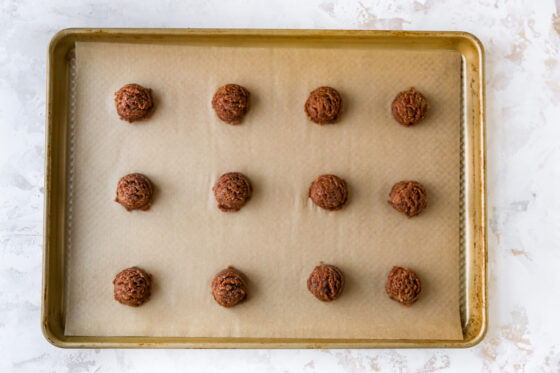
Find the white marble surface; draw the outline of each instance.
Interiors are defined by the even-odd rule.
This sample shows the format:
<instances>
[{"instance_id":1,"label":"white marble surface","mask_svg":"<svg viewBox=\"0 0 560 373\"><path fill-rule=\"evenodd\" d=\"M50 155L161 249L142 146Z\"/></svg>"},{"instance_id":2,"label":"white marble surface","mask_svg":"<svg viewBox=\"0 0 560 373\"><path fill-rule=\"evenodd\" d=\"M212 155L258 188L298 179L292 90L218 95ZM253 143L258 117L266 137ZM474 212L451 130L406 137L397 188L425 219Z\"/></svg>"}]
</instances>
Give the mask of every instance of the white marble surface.
<instances>
[{"instance_id":1,"label":"white marble surface","mask_svg":"<svg viewBox=\"0 0 560 373\"><path fill-rule=\"evenodd\" d=\"M509 372L560 371L559 313L560 255L560 199L554 194L560 179L560 63L560 4L552 0L514 1L487 0L415 1L286 0L276 1L252 0L183 0L171 1L61 0L57 1L1 0L0 5L0 226L0 372L105 372L220 371L243 372L338 372L393 371L401 372L476 371ZM466 350L316 350L277 351L271 350L62 350L49 345L42 337L39 324L41 276L46 47L51 37L57 30L68 27L112 27L130 27L323 28L438 30L464 30L476 34L486 46L488 147L490 329L486 338L478 347Z\"/></svg>"}]
</instances>

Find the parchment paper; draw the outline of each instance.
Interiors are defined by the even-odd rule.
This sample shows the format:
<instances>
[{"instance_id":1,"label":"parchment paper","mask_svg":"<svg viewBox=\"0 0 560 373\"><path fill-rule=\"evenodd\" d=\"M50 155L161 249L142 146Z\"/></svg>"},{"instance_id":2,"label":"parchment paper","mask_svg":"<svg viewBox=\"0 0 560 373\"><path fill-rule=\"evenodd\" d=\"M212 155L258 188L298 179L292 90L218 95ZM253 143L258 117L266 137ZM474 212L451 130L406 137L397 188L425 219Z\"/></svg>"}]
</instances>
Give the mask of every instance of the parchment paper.
<instances>
[{"instance_id":1,"label":"parchment paper","mask_svg":"<svg viewBox=\"0 0 560 373\"><path fill-rule=\"evenodd\" d=\"M82 43L77 44L77 90L70 241L68 251L66 335L113 335L239 337L395 338L461 339L458 259L459 239L460 56L455 52L427 51L386 51L355 47L328 49L141 45ZM113 300L112 281L117 272L135 264L153 274L154 288L151 300L140 308L125 307ZM152 88L158 108L150 119L133 125L118 119L112 94L127 82ZM230 82L240 83L251 91L251 109L242 126L231 126L218 121L210 105L215 88ZM118 178L133 171L147 174L157 187L155 200L149 212L129 212L113 201ZM218 176L229 171L239 171L250 177L255 195L239 213L219 212L211 190ZM310 91L324 84L340 90L346 107L340 124L320 126L308 121L302 107ZM217 306L211 295L210 284L214 274L230 264L249 276L249 301L230 310ZM328 212L317 208L307 197L308 185L320 174L335 173L349 182L349 203L342 211ZM320 260L341 267L347 280L343 296L334 303L319 303L306 289L307 277ZM409 266L420 275L424 288L420 301L408 308L389 299L384 292L385 278L393 265ZM423 214L410 220L387 205L388 194L394 182L412 179L422 182L428 190L428 207ZM391 118L390 105L396 93L411 86L423 92L429 102L429 114L422 123L412 128L402 127Z\"/></svg>"}]
</instances>

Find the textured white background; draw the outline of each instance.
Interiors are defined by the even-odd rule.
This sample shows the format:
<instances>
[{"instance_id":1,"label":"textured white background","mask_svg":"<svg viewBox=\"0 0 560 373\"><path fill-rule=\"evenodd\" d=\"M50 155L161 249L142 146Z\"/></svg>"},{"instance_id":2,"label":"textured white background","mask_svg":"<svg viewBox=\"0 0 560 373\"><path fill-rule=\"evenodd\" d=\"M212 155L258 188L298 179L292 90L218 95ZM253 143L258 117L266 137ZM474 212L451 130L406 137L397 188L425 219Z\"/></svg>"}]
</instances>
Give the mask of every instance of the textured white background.
<instances>
[{"instance_id":1,"label":"textured white background","mask_svg":"<svg viewBox=\"0 0 560 373\"><path fill-rule=\"evenodd\" d=\"M454 371L475 372L479 371L508 372L560 371L560 300L558 286L560 282L560 199L556 193L560 179L560 63L560 5L551 0L517 1L482 0L364 1L336 0L228 1L210 0L190 1L104 1L72 0L58 1L0 0L0 224L0 372L155 372L171 371L216 372L347 372L380 371L415 372ZM249 350L60 350L49 345L42 337L39 324L40 310L46 51L49 40L58 29L73 27L188 27L325 28L434 30L464 30L476 34L486 46L488 147L490 329L486 338L478 347L467 350L300 350L295 351Z\"/></svg>"}]
</instances>

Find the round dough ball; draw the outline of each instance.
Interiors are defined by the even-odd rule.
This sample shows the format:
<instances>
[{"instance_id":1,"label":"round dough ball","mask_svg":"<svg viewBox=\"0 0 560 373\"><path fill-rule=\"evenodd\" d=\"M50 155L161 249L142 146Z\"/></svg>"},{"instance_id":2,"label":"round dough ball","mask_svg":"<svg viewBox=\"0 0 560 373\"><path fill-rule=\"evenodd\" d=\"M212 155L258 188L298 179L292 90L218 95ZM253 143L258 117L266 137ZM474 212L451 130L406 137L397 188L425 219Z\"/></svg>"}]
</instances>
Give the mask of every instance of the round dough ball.
<instances>
[{"instance_id":1,"label":"round dough ball","mask_svg":"<svg viewBox=\"0 0 560 373\"><path fill-rule=\"evenodd\" d=\"M137 267L132 267L119 272L113 281L114 287L114 299L122 304L134 307L138 307L148 301L151 294L151 290L152 278L150 274Z\"/></svg>"},{"instance_id":2,"label":"round dough ball","mask_svg":"<svg viewBox=\"0 0 560 373\"><path fill-rule=\"evenodd\" d=\"M321 301L328 302L336 300L342 293L344 286L344 277L342 271L335 266L321 263L319 266L316 266L310 275L307 281L307 288L315 297Z\"/></svg>"},{"instance_id":3,"label":"round dough ball","mask_svg":"<svg viewBox=\"0 0 560 373\"><path fill-rule=\"evenodd\" d=\"M321 125L335 123L338 119L341 113L342 107L342 99L338 91L330 87L319 87L311 92L304 106L305 111L310 120Z\"/></svg>"},{"instance_id":4,"label":"round dough ball","mask_svg":"<svg viewBox=\"0 0 560 373\"><path fill-rule=\"evenodd\" d=\"M212 106L216 113L219 119L229 124L234 125L240 124L242 120L249 108L249 102L250 92L245 88L236 84L228 84L218 89L212 98Z\"/></svg>"},{"instance_id":5,"label":"round dough ball","mask_svg":"<svg viewBox=\"0 0 560 373\"><path fill-rule=\"evenodd\" d=\"M328 174L319 176L311 185L308 192L308 195L316 205L324 209L334 211L342 208L347 201L348 195L347 183L341 178L335 175L330 175Z\"/></svg>"},{"instance_id":6,"label":"round dough ball","mask_svg":"<svg viewBox=\"0 0 560 373\"><path fill-rule=\"evenodd\" d=\"M423 95L418 92L412 87L409 90L400 92L395 98L392 103L392 114L396 121L402 125L408 127L415 124L426 116L427 108L427 102Z\"/></svg>"},{"instance_id":7,"label":"round dough ball","mask_svg":"<svg viewBox=\"0 0 560 373\"><path fill-rule=\"evenodd\" d=\"M212 290L212 294L217 303L226 308L232 307L246 300L247 294L247 284L244 278L244 274L231 266L228 266L227 268L221 271L216 275L211 284Z\"/></svg>"},{"instance_id":8,"label":"round dough ball","mask_svg":"<svg viewBox=\"0 0 560 373\"><path fill-rule=\"evenodd\" d=\"M427 196L426 191L422 184L415 181L402 181L397 183L393 186L389 195L390 197L389 204L398 211L406 214L409 218L419 214L427 207Z\"/></svg>"},{"instance_id":9,"label":"round dough ball","mask_svg":"<svg viewBox=\"0 0 560 373\"><path fill-rule=\"evenodd\" d=\"M132 173L121 178L118 183L115 201L119 203L129 211L138 209L143 210L147 210L150 206L152 202L153 190L151 182L145 175L138 173Z\"/></svg>"},{"instance_id":10,"label":"round dough ball","mask_svg":"<svg viewBox=\"0 0 560 373\"><path fill-rule=\"evenodd\" d=\"M151 89L143 87L137 84L127 84L115 93L115 100L117 112L121 120L125 120L129 122L132 122L144 119L151 115L154 109L154 104L151 92Z\"/></svg>"},{"instance_id":11,"label":"round dough ball","mask_svg":"<svg viewBox=\"0 0 560 373\"><path fill-rule=\"evenodd\" d=\"M236 212L240 210L250 198L252 193L252 187L247 177L240 173L236 172L231 172L222 175L217 181L213 187L213 191L220 210L226 212Z\"/></svg>"},{"instance_id":12,"label":"round dough ball","mask_svg":"<svg viewBox=\"0 0 560 373\"><path fill-rule=\"evenodd\" d=\"M422 288L421 282L418 276L410 269L396 266L394 266L388 276L385 288L387 295L392 299L401 303L406 306L408 306L417 301L421 292Z\"/></svg>"}]
</instances>

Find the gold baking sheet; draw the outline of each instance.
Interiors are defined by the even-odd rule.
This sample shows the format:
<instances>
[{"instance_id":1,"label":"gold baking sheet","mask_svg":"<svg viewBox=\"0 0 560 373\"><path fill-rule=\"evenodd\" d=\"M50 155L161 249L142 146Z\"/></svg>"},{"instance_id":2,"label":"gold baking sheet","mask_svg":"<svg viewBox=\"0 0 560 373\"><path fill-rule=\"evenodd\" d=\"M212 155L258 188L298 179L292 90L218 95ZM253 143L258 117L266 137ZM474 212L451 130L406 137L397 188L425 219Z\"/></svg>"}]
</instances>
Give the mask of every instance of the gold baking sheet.
<instances>
[{"instance_id":1,"label":"gold baking sheet","mask_svg":"<svg viewBox=\"0 0 560 373\"><path fill-rule=\"evenodd\" d=\"M55 346L69 348L385 348L413 348L469 347L479 343L484 337L487 327L487 234L485 160L484 53L482 43L474 36L465 32L320 30L202 29L64 29L54 35L49 46L47 64L46 154L45 161L45 214L42 306L41 326L45 338ZM71 238L69 207L73 191L69 187L73 162L72 156L75 106L71 98L75 89L76 78L74 69L76 44L83 41L159 45L193 46L280 47L342 49L357 49L398 53L405 51L454 51L460 54L462 61L462 84L461 95L462 119L461 174L461 226L459 263L460 299L462 338L457 340L432 339L424 337L417 339L354 338L346 336L339 338L295 338L155 336L137 336L65 335L68 280L65 275L68 269L67 251Z\"/></svg>"},{"instance_id":2,"label":"gold baking sheet","mask_svg":"<svg viewBox=\"0 0 560 373\"><path fill-rule=\"evenodd\" d=\"M375 51L363 49L146 45L101 43L78 43L76 47L76 107L74 128L70 244L67 249L66 335L308 338L462 339L459 308L459 209L461 60L455 51ZM141 308L124 307L112 299L112 279L119 270L135 264L153 273L155 287L151 301ZM112 93L131 81L153 89L158 108L149 120L132 125L117 119ZM209 103L216 88L228 82L240 83L251 91L251 109L242 126L229 126L217 120ZM238 170L251 178L255 191L252 200L237 214L224 214L218 210L211 189L219 174ZM158 190L150 212L127 212L113 201L118 178L133 171L148 174ZM211 299L209 283L215 273L230 264L245 272L251 282L248 302L232 309L221 308ZM318 126L308 121L302 108L309 91L321 85L335 86L343 96L346 111L338 125ZM333 213L320 210L307 199L308 183L322 173L334 173L346 179L350 187L350 202L345 209ZM344 296L330 305L316 301L306 290L306 277L320 260L340 266L347 278ZM394 211L385 201L393 182L414 178L427 186L430 207L418 217L411 220ZM423 280L424 290L419 302L408 308L388 299L384 292L385 277L393 265L411 266ZM396 93L412 85L425 94L431 107L427 118L415 128L403 128L392 119L389 106Z\"/></svg>"}]
</instances>

